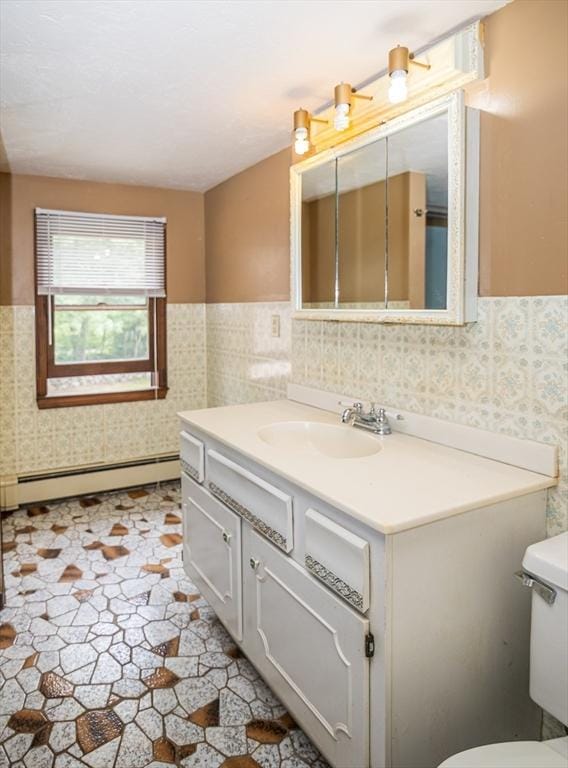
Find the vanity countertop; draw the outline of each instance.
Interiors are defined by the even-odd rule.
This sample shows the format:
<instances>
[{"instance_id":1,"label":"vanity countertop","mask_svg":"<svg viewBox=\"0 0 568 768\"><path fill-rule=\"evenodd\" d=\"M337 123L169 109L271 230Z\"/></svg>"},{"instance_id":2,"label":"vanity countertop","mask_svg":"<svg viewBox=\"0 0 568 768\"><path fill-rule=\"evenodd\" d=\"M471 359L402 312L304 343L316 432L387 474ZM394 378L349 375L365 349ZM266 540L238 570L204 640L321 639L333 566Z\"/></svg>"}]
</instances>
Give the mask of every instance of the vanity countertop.
<instances>
[{"instance_id":1,"label":"vanity countertop","mask_svg":"<svg viewBox=\"0 0 568 768\"><path fill-rule=\"evenodd\" d=\"M548 488L556 484L556 479L460 450L396 432L384 437L372 436L382 442L382 450L374 455L355 458L330 458L316 452L294 451L269 445L258 436L258 429L277 422L306 421L340 425L338 414L286 400L181 412L179 416L188 425L236 450L256 462L371 527L385 534L392 534L467 511Z\"/></svg>"}]
</instances>

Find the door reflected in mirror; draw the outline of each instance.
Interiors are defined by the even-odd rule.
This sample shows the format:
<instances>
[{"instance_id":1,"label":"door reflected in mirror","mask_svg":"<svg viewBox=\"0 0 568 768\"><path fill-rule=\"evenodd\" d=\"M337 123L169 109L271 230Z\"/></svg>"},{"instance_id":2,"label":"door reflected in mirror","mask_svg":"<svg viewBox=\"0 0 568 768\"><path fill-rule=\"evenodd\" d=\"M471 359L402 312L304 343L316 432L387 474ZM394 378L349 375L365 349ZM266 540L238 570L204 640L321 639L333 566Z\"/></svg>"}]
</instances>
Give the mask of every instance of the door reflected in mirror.
<instances>
[{"instance_id":1,"label":"door reflected in mirror","mask_svg":"<svg viewBox=\"0 0 568 768\"><path fill-rule=\"evenodd\" d=\"M402 130L387 138L388 170L388 204L387 307L404 306L410 309L446 309L447 301L448 214L448 135L447 114L444 113Z\"/></svg>"}]
</instances>

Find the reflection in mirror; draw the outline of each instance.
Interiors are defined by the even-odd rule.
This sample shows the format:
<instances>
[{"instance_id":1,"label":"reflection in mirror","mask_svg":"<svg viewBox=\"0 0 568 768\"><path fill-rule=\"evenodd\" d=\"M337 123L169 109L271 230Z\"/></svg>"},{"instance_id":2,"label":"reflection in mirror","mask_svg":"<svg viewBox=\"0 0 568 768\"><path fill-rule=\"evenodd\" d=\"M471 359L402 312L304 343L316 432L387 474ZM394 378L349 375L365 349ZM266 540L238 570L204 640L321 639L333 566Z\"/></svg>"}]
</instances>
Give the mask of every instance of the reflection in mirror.
<instances>
[{"instance_id":1,"label":"reflection in mirror","mask_svg":"<svg viewBox=\"0 0 568 768\"><path fill-rule=\"evenodd\" d=\"M448 204L448 123L447 112L413 125L304 172L302 176L302 307L312 309L445 309L447 304Z\"/></svg>"},{"instance_id":2,"label":"reflection in mirror","mask_svg":"<svg viewBox=\"0 0 568 768\"><path fill-rule=\"evenodd\" d=\"M406 128L388 137L388 195L387 308L432 309L445 309L447 305L448 205L448 119L445 113Z\"/></svg>"},{"instance_id":3,"label":"reflection in mirror","mask_svg":"<svg viewBox=\"0 0 568 768\"><path fill-rule=\"evenodd\" d=\"M338 298L336 294L338 279L336 266L336 161L332 160L321 165L308 170L302 174L301 249L302 283L302 307L307 308L335 307Z\"/></svg>"},{"instance_id":4,"label":"reflection in mirror","mask_svg":"<svg viewBox=\"0 0 568 768\"><path fill-rule=\"evenodd\" d=\"M340 157L337 162L339 307L355 309L385 309L385 272L387 235L386 226L387 176L386 140L381 139Z\"/></svg>"},{"instance_id":5,"label":"reflection in mirror","mask_svg":"<svg viewBox=\"0 0 568 768\"><path fill-rule=\"evenodd\" d=\"M386 192L386 141L382 139L304 173L302 183L302 267L303 307L308 308L332 308L385 309Z\"/></svg>"}]
</instances>

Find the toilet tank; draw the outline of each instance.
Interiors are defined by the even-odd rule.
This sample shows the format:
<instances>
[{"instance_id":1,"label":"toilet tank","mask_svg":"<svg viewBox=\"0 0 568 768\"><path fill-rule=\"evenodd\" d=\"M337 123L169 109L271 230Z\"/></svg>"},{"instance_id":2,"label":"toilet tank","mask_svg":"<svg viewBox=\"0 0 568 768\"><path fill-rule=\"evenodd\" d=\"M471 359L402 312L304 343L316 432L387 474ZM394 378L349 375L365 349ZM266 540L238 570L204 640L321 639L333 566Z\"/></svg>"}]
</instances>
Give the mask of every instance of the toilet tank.
<instances>
[{"instance_id":1,"label":"toilet tank","mask_svg":"<svg viewBox=\"0 0 568 768\"><path fill-rule=\"evenodd\" d=\"M523 572L526 576L533 577L530 653L530 696L534 701L564 724L568 726L568 532L527 547L523 562Z\"/></svg>"}]
</instances>

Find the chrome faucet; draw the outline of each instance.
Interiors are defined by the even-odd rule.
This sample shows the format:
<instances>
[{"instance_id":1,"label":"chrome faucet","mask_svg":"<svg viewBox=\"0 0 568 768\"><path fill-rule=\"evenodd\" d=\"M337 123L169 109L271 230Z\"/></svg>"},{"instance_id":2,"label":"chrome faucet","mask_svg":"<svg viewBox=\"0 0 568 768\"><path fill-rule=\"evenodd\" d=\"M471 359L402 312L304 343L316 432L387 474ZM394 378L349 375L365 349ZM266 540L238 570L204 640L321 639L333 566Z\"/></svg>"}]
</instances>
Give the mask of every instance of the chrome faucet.
<instances>
[{"instance_id":1,"label":"chrome faucet","mask_svg":"<svg viewBox=\"0 0 568 768\"><path fill-rule=\"evenodd\" d=\"M356 402L351 405L345 408L342 413L341 418L342 423L348 423L353 420L353 422L362 415L363 411L363 402ZM345 403L338 403L342 405Z\"/></svg>"},{"instance_id":2,"label":"chrome faucet","mask_svg":"<svg viewBox=\"0 0 568 768\"><path fill-rule=\"evenodd\" d=\"M377 408L375 403L370 403L370 408L368 412L363 411L363 403L359 402L355 402L343 410L341 417L342 423L351 423L355 427L365 429L381 436L389 435L392 431L386 410L384 407ZM401 420L403 418L401 414L394 414L394 419ZM340 402L339 405L346 405Z\"/></svg>"}]
</instances>

